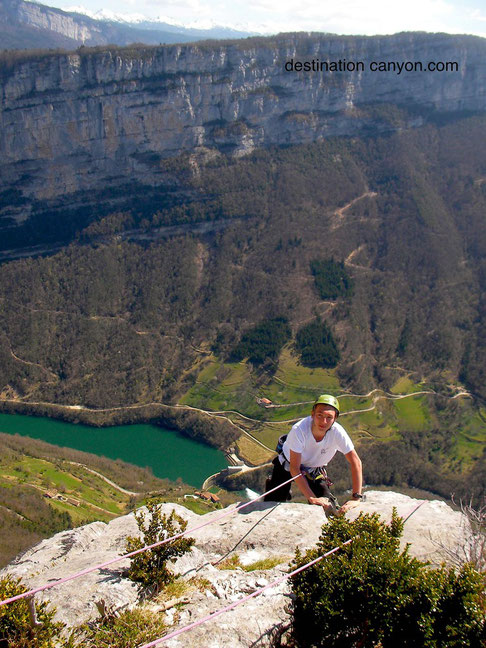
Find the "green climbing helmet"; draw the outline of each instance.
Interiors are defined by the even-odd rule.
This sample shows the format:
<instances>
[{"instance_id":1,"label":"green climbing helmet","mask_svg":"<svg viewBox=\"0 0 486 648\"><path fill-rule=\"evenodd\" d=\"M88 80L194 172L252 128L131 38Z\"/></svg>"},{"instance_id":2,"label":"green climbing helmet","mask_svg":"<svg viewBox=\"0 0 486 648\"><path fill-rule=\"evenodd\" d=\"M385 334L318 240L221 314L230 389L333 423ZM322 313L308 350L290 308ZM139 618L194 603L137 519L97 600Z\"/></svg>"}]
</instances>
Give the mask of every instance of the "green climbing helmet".
<instances>
[{"instance_id":1,"label":"green climbing helmet","mask_svg":"<svg viewBox=\"0 0 486 648\"><path fill-rule=\"evenodd\" d=\"M338 417L340 412L339 403L337 399L333 396L329 394L323 394L318 396L314 403L313 408L318 404L325 404L331 406L335 409L337 413L336 418Z\"/></svg>"}]
</instances>

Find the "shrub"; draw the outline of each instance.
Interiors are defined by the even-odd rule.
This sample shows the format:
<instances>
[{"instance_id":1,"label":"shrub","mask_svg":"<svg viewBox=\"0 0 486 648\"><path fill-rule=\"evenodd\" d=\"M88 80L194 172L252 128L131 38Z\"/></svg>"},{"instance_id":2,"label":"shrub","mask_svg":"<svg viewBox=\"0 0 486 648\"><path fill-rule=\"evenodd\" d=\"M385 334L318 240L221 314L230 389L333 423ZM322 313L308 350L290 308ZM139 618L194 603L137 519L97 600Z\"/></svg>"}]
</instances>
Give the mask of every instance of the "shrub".
<instances>
[{"instance_id":1,"label":"shrub","mask_svg":"<svg viewBox=\"0 0 486 648\"><path fill-rule=\"evenodd\" d=\"M128 575L131 580L141 583L145 587L152 587L157 591L174 580L174 574L167 568L167 563L183 555L190 550L195 541L193 538L182 537L154 548L140 553L132 557ZM185 531L188 523L173 510L169 516L161 513L160 506L155 500L146 504L149 516L147 521L143 512L135 513L135 518L143 537L127 537L126 552L131 552L146 546L154 544L164 539Z\"/></svg>"},{"instance_id":2,"label":"shrub","mask_svg":"<svg viewBox=\"0 0 486 648\"><path fill-rule=\"evenodd\" d=\"M333 648L391 648L397 646L401 648L455 648L461 646L481 648L485 638L484 603L484 577L467 564L458 572L446 568L432 569L425 563L410 556L407 547L401 552L399 541L404 523L394 512L390 526L383 524L377 514L361 516L352 523L342 518L335 519L325 527L316 548L303 555L297 552L295 562L299 567L353 537L353 542L294 577L292 583L295 600L293 610L293 635L296 646L308 648L320 647Z\"/></svg>"},{"instance_id":3,"label":"shrub","mask_svg":"<svg viewBox=\"0 0 486 648\"><path fill-rule=\"evenodd\" d=\"M111 615L96 622L82 626L78 631L80 638L80 643L75 643L73 648L132 648L143 643L153 641L163 635L167 628L161 619L161 615L143 608L136 608L132 610L127 610L116 616Z\"/></svg>"},{"instance_id":4,"label":"shrub","mask_svg":"<svg viewBox=\"0 0 486 648\"><path fill-rule=\"evenodd\" d=\"M55 609L48 609L48 603L42 602L35 604L37 619L40 625L35 628L31 626L28 602L24 599L0 607L0 646L6 645L10 648L53 648L65 645L59 638L64 627L63 623L53 621ZM20 579L15 579L8 575L0 580L0 601L23 593L27 591L26 587L22 584Z\"/></svg>"}]
</instances>

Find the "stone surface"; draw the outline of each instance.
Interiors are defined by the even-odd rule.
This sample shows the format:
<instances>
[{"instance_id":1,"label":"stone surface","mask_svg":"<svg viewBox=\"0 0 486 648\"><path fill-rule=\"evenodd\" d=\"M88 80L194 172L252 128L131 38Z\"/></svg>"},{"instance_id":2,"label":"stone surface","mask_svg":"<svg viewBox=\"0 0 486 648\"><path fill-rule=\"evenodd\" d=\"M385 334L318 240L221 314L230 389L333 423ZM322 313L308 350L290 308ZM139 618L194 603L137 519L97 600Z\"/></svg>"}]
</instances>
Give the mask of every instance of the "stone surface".
<instances>
[{"instance_id":1,"label":"stone surface","mask_svg":"<svg viewBox=\"0 0 486 648\"><path fill-rule=\"evenodd\" d=\"M273 582L285 573L296 546L305 549L315 545L326 519L320 508L301 504L254 503L246 508L189 534L197 540L191 552L178 560L173 569L187 580L198 577L206 584L190 593L190 601L180 614L171 609L166 612L167 621L181 627L216 611ZM126 536L138 532L134 517L132 513L107 523L96 522L77 529L60 533L34 547L3 571L22 578L28 587L38 586L106 561L123 553ZM446 557L441 545L453 549L464 537L463 516L443 502L429 500L422 503L407 496L391 492L370 491L365 501L346 514L352 520L361 512L378 512L389 522L394 505L406 521L403 542L410 542L412 555L438 563ZM273 630L287 621L288 588L286 581L247 601L234 609L164 644L171 648L194 647L220 648L229 645L239 648L266 645ZM102 599L110 606L121 608L134 606L138 601L137 587L122 575L129 562L125 560L57 587L37 596L50 600L58 609L57 616L71 626L97 616L95 602ZM265 558L279 556L284 561L272 569L249 572L241 570L219 570L214 564L236 553L244 565ZM201 517L178 505L164 504L162 509L167 513L174 509L187 520L190 529L221 516L227 511L217 511Z\"/></svg>"}]
</instances>

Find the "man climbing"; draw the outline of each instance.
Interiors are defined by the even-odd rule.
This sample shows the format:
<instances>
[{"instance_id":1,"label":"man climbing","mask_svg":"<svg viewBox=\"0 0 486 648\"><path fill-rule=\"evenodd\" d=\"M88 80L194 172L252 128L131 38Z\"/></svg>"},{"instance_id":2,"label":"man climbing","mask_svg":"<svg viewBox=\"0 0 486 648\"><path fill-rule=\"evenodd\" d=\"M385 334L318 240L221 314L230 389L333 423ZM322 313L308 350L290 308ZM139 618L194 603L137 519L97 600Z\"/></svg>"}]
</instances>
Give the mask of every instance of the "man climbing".
<instances>
[{"instance_id":1,"label":"man climbing","mask_svg":"<svg viewBox=\"0 0 486 648\"><path fill-rule=\"evenodd\" d=\"M350 465L353 492L352 499L357 502L362 499L362 463L346 430L336 420L339 415L339 402L333 395L325 394L318 397L314 403L311 414L294 425L286 437L278 455L273 461L273 473L267 484L267 491L302 473L306 474L296 478L295 482L309 504L322 506L326 512L330 511L328 482L325 468L337 451L342 451ZM265 501L286 501L290 499L291 482L265 497Z\"/></svg>"}]
</instances>

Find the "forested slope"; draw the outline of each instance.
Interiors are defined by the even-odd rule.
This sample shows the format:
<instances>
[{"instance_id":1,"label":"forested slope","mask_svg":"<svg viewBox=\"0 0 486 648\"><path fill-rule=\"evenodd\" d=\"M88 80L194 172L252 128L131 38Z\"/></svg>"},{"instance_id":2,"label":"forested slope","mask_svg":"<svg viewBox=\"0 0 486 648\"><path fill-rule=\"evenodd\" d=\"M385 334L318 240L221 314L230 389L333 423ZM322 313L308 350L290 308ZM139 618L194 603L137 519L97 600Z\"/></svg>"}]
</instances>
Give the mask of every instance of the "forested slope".
<instances>
[{"instance_id":1,"label":"forested slope","mask_svg":"<svg viewBox=\"0 0 486 648\"><path fill-rule=\"evenodd\" d=\"M0 269L0 389L3 397L104 407L156 401L173 402L196 379L198 362L211 345L221 357L228 357L246 331L266 319L280 317L289 322L292 340L301 327L319 318L326 324L338 351L341 383L359 390L392 384L400 367L443 382L463 380L474 393L484 399L486 243L484 216L486 204L485 117L475 117L367 139L335 139L314 144L259 151L239 160L219 155L166 160L177 205L109 214L78 233L78 242L52 255L4 262ZM315 274L316 262L342 267L350 289L339 295L322 296Z\"/></svg>"}]
</instances>

